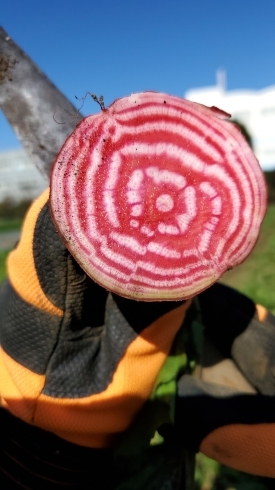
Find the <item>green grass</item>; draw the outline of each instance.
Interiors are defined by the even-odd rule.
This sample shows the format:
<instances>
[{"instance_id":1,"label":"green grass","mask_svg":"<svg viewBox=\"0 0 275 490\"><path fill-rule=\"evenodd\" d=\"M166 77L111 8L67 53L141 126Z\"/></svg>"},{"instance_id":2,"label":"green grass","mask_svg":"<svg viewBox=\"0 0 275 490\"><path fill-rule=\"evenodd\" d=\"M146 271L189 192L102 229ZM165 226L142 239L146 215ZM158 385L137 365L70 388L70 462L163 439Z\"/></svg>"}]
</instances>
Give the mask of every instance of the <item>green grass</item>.
<instances>
[{"instance_id":1,"label":"green grass","mask_svg":"<svg viewBox=\"0 0 275 490\"><path fill-rule=\"evenodd\" d=\"M0 218L0 233L4 233L6 232L20 230L20 229L22 225L22 219L20 218ZM0 281L1 283L6 276L6 258L9 252L9 250L0 250Z\"/></svg>"},{"instance_id":2,"label":"green grass","mask_svg":"<svg viewBox=\"0 0 275 490\"><path fill-rule=\"evenodd\" d=\"M20 230L20 229L22 225L22 219L20 218L0 218L0 233L4 233L6 232ZM9 252L9 250L0 250L0 284L6 276L6 258Z\"/></svg>"},{"instance_id":3,"label":"green grass","mask_svg":"<svg viewBox=\"0 0 275 490\"><path fill-rule=\"evenodd\" d=\"M18 230L21 228L22 223L22 219L16 218L12 219L8 219L0 218L0 233L9 231Z\"/></svg>"},{"instance_id":4,"label":"green grass","mask_svg":"<svg viewBox=\"0 0 275 490\"><path fill-rule=\"evenodd\" d=\"M4 251L0 250L0 282L2 282L6 276L6 264L5 266L7 256L9 252L8 250L6 251Z\"/></svg>"},{"instance_id":5,"label":"green grass","mask_svg":"<svg viewBox=\"0 0 275 490\"><path fill-rule=\"evenodd\" d=\"M219 473L220 467L219 463L207 457L201 453L197 453L196 458L195 479L196 485L196 490L208 490L212 489L218 473Z\"/></svg>"}]
</instances>

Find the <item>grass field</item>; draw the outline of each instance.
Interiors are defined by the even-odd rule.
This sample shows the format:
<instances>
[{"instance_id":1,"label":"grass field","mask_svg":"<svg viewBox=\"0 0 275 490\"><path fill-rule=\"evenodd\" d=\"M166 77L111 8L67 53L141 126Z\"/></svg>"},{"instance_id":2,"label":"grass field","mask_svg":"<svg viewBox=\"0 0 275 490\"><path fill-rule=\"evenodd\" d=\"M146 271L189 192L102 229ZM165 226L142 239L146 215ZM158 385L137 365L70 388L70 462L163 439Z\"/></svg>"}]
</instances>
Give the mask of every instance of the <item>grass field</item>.
<instances>
[{"instance_id":1,"label":"grass field","mask_svg":"<svg viewBox=\"0 0 275 490\"><path fill-rule=\"evenodd\" d=\"M16 219L11 219L7 220L7 219L0 218L0 233L10 231L16 230L20 229L22 222L22 220L20 219L14 218Z\"/></svg>"},{"instance_id":2,"label":"grass field","mask_svg":"<svg viewBox=\"0 0 275 490\"><path fill-rule=\"evenodd\" d=\"M0 218L0 245L1 243L1 233L3 233L11 231L20 230L22 223L22 219L16 218L12 219L8 219ZM9 250L0 250L0 283L5 278L6 274L6 258L8 254Z\"/></svg>"},{"instance_id":3,"label":"grass field","mask_svg":"<svg viewBox=\"0 0 275 490\"><path fill-rule=\"evenodd\" d=\"M9 251L1 251L0 249L0 282L2 282L6 275L6 264L5 266L6 259L8 252Z\"/></svg>"}]
</instances>

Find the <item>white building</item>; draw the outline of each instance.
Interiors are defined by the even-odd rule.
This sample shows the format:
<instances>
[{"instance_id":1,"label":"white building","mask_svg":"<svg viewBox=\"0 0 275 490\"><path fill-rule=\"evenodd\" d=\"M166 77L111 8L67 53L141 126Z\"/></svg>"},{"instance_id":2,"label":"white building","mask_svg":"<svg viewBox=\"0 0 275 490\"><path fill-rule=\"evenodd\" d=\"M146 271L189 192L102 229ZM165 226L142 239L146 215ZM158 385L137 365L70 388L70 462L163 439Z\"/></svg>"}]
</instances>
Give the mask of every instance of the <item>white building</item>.
<instances>
[{"instance_id":1,"label":"white building","mask_svg":"<svg viewBox=\"0 0 275 490\"><path fill-rule=\"evenodd\" d=\"M261 165L264 170L271 170L275 168L275 85L259 90L234 90L226 91L225 73L221 71L217 71L217 84L214 86L191 89L186 92L185 98L189 100L201 103L208 106L215 106L220 108L231 114L233 118L244 124L252 138L254 151Z\"/></svg>"},{"instance_id":2,"label":"white building","mask_svg":"<svg viewBox=\"0 0 275 490\"><path fill-rule=\"evenodd\" d=\"M28 199L31 200L38 196L47 186L47 182L31 161L23 149L0 152L0 202L7 198L17 201Z\"/></svg>"}]
</instances>

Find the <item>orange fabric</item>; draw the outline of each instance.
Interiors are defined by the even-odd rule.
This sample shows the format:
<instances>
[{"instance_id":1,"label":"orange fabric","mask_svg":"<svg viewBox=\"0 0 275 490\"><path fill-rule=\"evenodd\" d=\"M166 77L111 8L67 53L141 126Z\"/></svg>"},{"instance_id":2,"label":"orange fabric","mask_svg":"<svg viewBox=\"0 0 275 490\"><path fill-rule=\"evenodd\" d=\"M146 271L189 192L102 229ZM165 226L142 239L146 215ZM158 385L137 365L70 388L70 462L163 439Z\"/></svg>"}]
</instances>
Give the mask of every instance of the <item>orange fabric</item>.
<instances>
[{"instance_id":1,"label":"orange fabric","mask_svg":"<svg viewBox=\"0 0 275 490\"><path fill-rule=\"evenodd\" d=\"M191 300L164 315L149 326L129 345L114 374L112 381L104 392L79 399L72 399L52 398L40 393L46 377L37 375L17 364L2 351L2 362L0 366L1 378L0 392L2 396L3 404L14 414L28 422L32 421L36 425L52 432L67 440L81 445L93 447L106 447L112 444L115 435L125 430L129 426L136 414L150 395L157 376L171 348L175 336L183 322L186 311L190 304Z\"/></svg>"},{"instance_id":2,"label":"orange fabric","mask_svg":"<svg viewBox=\"0 0 275 490\"><path fill-rule=\"evenodd\" d=\"M256 306L257 315L260 322L265 322L267 318L268 314L268 310L263 306L259 304L254 305Z\"/></svg>"},{"instance_id":3,"label":"orange fabric","mask_svg":"<svg viewBox=\"0 0 275 490\"><path fill-rule=\"evenodd\" d=\"M18 363L14 360L0 347L0 395L1 405L15 415L29 423L33 422L36 401L40 394L45 384L45 376L36 374Z\"/></svg>"},{"instance_id":4,"label":"orange fabric","mask_svg":"<svg viewBox=\"0 0 275 490\"><path fill-rule=\"evenodd\" d=\"M238 470L257 475L275 478L275 424L260 423L251 425L235 424L222 427L217 429L208 435L202 442L200 446L200 451L221 463L229 466Z\"/></svg>"},{"instance_id":5,"label":"orange fabric","mask_svg":"<svg viewBox=\"0 0 275 490\"><path fill-rule=\"evenodd\" d=\"M9 279L14 289L21 298L30 304L49 313L59 316L63 316L63 311L50 302L44 293L40 285L35 266L32 249L34 228L39 213L49 198L49 189L47 189L34 203L27 214L23 225L22 236L16 249L9 254L7 264Z\"/></svg>"}]
</instances>

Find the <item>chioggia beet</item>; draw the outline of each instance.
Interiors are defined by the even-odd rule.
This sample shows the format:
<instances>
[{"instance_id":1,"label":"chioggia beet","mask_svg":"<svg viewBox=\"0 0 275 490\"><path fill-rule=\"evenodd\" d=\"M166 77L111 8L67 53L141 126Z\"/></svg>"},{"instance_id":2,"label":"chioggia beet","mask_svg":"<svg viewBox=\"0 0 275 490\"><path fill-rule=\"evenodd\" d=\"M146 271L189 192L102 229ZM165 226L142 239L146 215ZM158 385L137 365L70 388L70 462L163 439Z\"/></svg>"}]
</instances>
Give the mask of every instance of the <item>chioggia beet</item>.
<instances>
[{"instance_id":1,"label":"chioggia beet","mask_svg":"<svg viewBox=\"0 0 275 490\"><path fill-rule=\"evenodd\" d=\"M242 262L255 245L266 209L266 185L258 162L238 127L229 121L229 115L216 108L209 108L177 97L155 92L143 92L119 99L98 114L85 117L66 141L56 159L51 176L51 207L54 221L69 250L88 275L105 288L122 296L145 301L179 300L189 298L213 284L226 271Z\"/></svg>"}]
</instances>

